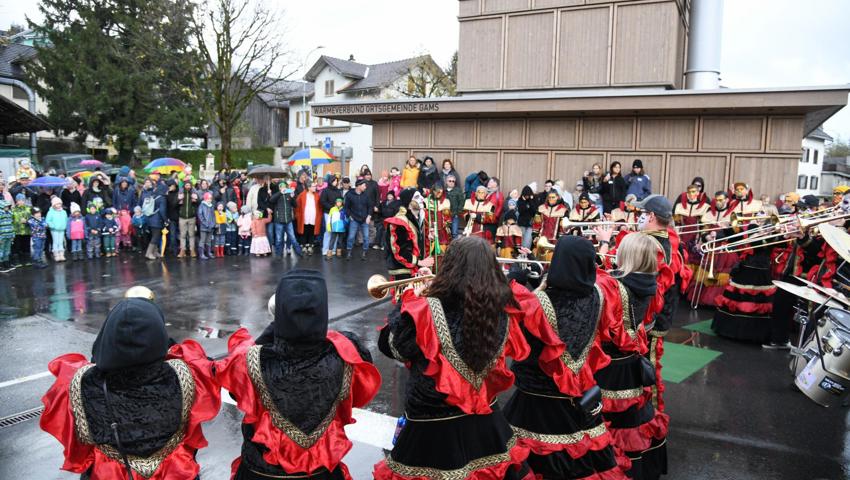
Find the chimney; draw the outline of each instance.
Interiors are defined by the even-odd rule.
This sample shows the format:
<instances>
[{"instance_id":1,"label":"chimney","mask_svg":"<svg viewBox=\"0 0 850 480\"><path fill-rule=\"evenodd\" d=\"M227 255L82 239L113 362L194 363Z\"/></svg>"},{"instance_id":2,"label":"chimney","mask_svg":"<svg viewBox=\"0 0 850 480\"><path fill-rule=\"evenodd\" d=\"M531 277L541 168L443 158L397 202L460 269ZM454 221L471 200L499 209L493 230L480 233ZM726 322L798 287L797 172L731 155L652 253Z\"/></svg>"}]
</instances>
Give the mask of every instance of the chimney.
<instances>
[{"instance_id":1,"label":"chimney","mask_svg":"<svg viewBox=\"0 0 850 480\"><path fill-rule=\"evenodd\" d=\"M347 60L354 62L355 60L355 58L353 54L350 54L349 59Z\"/></svg>"},{"instance_id":2,"label":"chimney","mask_svg":"<svg viewBox=\"0 0 850 480\"><path fill-rule=\"evenodd\" d=\"M722 22L723 24L723 0L692 0L691 5L687 68L685 73L686 79L686 89L708 90L719 88Z\"/></svg>"}]
</instances>

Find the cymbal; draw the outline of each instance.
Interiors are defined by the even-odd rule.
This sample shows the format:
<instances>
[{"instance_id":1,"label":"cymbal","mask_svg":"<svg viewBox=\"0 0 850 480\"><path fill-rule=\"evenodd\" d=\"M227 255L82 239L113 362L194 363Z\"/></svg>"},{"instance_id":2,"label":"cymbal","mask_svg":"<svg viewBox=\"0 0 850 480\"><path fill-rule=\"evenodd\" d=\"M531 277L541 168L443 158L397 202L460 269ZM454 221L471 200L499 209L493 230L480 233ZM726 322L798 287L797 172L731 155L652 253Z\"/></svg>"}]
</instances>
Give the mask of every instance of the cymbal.
<instances>
[{"instance_id":1,"label":"cymbal","mask_svg":"<svg viewBox=\"0 0 850 480\"><path fill-rule=\"evenodd\" d=\"M829 224L822 224L818 226L821 235L826 243L835 250L838 255L845 261L850 262L850 235L844 230L836 226Z\"/></svg>"},{"instance_id":2,"label":"cymbal","mask_svg":"<svg viewBox=\"0 0 850 480\"><path fill-rule=\"evenodd\" d=\"M849 299L841 293L834 289L825 287L798 276L795 276L794 278L821 295L828 297L837 302L846 306L850 306L850 299Z\"/></svg>"},{"instance_id":3,"label":"cymbal","mask_svg":"<svg viewBox=\"0 0 850 480\"><path fill-rule=\"evenodd\" d=\"M820 293L814 289L806 286L802 286L782 281L774 280L773 283L777 287L803 299L814 302L818 304L828 303L828 306L833 307L840 308L841 304Z\"/></svg>"}]
</instances>

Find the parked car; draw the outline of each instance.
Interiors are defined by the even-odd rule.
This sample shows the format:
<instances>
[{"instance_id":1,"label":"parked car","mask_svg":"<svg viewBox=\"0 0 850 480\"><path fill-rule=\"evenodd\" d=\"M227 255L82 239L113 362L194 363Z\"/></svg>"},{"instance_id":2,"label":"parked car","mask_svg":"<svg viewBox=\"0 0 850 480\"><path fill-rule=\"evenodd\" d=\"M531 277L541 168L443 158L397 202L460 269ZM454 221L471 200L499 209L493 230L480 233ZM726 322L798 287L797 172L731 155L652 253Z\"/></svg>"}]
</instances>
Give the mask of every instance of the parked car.
<instances>
[{"instance_id":1,"label":"parked car","mask_svg":"<svg viewBox=\"0 0 850 480\"><path fill-rule=\"evenodd\" d=\"M65 154L56 154L46 155L42 157L43 168L47 171L53 169L57 171L62 170L69 176L81 171L95 170L92 168L79 165L84 160L94 159L93 155L85 154L63 153ZM99 169L112 178L117 175L119 168L111 164L105 163Z\"/></svg>"},{"instance_id":2,"label":"parked car","mask_svg":"<svg viewBox=\"0 0 850 480\"><path fill-rule=\"evenodd\" d=\"M197 151L201 150L201 147L195 144L179 144L176 149L182 151Z\"/></svg>"}]
</instances>

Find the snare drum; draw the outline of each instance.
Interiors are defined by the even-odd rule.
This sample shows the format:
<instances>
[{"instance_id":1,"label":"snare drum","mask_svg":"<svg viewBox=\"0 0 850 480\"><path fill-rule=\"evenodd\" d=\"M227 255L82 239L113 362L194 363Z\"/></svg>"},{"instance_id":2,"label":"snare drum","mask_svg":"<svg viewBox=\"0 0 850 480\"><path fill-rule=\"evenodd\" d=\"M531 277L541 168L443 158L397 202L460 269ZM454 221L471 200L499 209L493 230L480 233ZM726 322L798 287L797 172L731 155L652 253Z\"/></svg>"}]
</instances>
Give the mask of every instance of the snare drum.
<instances>
[{"instance_id":1,"label":"snare drum","mask_svg":"<svg viewBox=\"0 0 850 480\"><path fill-rule=\"evenodd\" d=\"M837 330L841 330L850 334L850 313L846 310L835 308L829 308L826 311L817 322L817 334L823 339L830 331Z\"/></svg>"}]
</instances>

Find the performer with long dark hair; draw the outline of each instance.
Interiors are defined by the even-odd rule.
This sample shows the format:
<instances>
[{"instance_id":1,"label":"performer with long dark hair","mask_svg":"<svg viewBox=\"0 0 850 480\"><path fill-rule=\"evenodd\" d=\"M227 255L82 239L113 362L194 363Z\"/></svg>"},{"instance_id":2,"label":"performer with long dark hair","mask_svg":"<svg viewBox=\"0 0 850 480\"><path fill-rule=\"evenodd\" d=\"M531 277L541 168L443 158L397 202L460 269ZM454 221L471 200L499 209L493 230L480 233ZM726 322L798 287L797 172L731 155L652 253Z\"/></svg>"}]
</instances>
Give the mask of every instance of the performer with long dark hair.
<instances>
[{"instance_id":1,"label":"performer with long dark hair","mask_svg":"<svg viewBox=\"0 0 850 480\"><path fill-rule=\"evenodd\" d=\"M594 378L594 373L605 367L611 360L601 347L606 343L629 345L631 340L619 322L619 330L612 329L612 316L605 314L606 304L603 290L597 286L596 251L588 239L576 236L563 236L557 242L545 282L534 294L522 296L522 309L526 315L521 329L532 350L527 359L513 362L512 370L516 375L516 390L505 408L505 415L513 427L521 445L532 450L527 462L535 474L548 479L626 479L625 471L631 465L624 456L617 457L611 445L613 441L601 417L601 393Z\"/></svg>"},{"instance_id":2,"label":"performer with long dark hair","mask_svg":"<svg viewBox=\"0 0 850 480\"><path fill-rule=\"evenodd\" d=\"M327 287L321 273L310 270L290 270L281 279L275 293L273 343L256 346L245 328L235 332L228 341L230 356L218 365L220 383L236 398L238 408L245 414L242 425L243 442L241 456L232 463L232 478L239 480L261 480L273 478L351 479L342 459L352 446L343 428L352 422L352 408L366 405L378 391L381 381L378 371L371 363L371 357L354 335L328 330Z\"/></svg>"},{"instance_id":3,"label":"performer with long dark hair","mask_svg":"<svg viewBox=\"0 0 850 480\"><path fill-rule=\"evenodd\" d=\"M528 450L518 445L516 437L500 410L495 396L513 386L514 376L505 363L507 358L524 359L529 350L519 326L523 314L487 240L479 237L465 237L454 241L438 274L419 297L411 288L404 292L400 308L392 313L379 338L379 348L385 355L403 362L410 370L405 402L405 423L391 452L375 466L374 477L379 480L433 478L495 479L518 479L530 474L524 464ZM516 291L529 293L517 284Z\"/></svg>"},{"instance_id":4,"label":"performer with long dark hair","mask_svg":"<svg viewBox=\"0 0 850 480\"><path fill-rule=\"evenodd\" d=\"M143 478L153 480L188 480L197 478L200 469L195 459L196 451L208 445L200 425L216 417L220 407L220 389L212 379L212 366L198 342L187 340L170 348L163 313L154 302L142 298L128 298L117 304L109 313L94 343L91 364L83 355L75 353L63 355L50 362L49 369L57 379L42 399L45 408L39 425L63 444L65 461L61 469L81 474L84 479L114 479Z\"/></svg>"}]
</instances>

